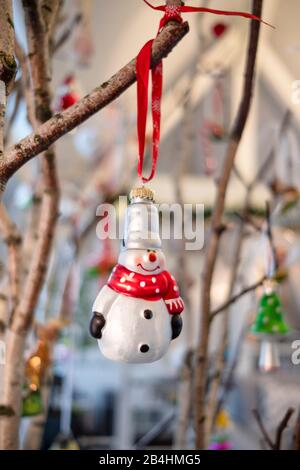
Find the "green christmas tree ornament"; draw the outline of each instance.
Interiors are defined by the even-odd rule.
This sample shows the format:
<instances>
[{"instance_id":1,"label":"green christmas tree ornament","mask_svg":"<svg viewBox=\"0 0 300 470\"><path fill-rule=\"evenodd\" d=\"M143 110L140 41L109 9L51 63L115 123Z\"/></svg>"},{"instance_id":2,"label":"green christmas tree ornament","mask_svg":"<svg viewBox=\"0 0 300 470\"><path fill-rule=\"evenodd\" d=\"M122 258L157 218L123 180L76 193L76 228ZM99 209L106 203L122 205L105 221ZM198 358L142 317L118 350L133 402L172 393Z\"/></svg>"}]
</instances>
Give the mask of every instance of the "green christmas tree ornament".
<instances>
[{"instance_id":1,"label":"green christmas tree ornament","mask_svg":"<svg viewBox=\"0 0 300 470\"><path fill-rule=\"evenodd\" d=\"M39 389L35 390L24 390L24 394L22 402L22 416L25 417L35 416L41 414L43 411L43 407L41 393Z\"/></svg>"},{"instance_id":2,"label":"green christmas tree ornament","mask_svg":"<svg viewBox=\"0 0 300 470\"><path fill-rule=\"evenodd\" d=\"M278 335L285 334L290 330L285 322L283 315L281 303L280 299L278 295L274 290L269 292L265 292L260 301L259 305L259 309L254 323L251 329L252 333L259 334Z\"/></svg>"},{"instance_id":3,"label":"green christmas tree ornament","mask_svg":"<svg viewBox=\"0 0 300 470\"><path fill-rule=\"evenodd\" d=\"M276 342L277 338L282 335L288 333L289 329L284 319L281 302L278 293L275 291L270 279L269 282L271 283L265 286L265 291L260 301L257 315L254 323L251 329L252 333L259 335L262 339L258 363L259 369L263 372L272 372L277 370L280 366L280 359L278 349Z\"/></svg>"}]
</instances>

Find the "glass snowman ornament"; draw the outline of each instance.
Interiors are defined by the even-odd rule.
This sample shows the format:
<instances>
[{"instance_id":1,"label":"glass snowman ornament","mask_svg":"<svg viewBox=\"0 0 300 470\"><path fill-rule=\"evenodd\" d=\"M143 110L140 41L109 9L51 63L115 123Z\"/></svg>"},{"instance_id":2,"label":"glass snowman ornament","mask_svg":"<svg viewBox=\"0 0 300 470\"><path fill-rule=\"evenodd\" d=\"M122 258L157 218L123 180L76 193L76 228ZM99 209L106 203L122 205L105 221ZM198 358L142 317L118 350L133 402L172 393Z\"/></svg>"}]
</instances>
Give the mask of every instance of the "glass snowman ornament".
<instances>
[{"instance_id":1,"label":"glass snowman ornament","mask_svg":"<svg viewBox=\"0 0 300 470\"><path fill-rule=\"evenodd\" d=\"M166 260L161 247L161 242L159 234L159 214L153 200L153 193L150 189L144 187L132 189L130 196L130 203L126 212L123 242L117 264L113 269L106 285L102 287L93 305L93 314L90 324L90 334L98 340L99 347L104 356L112 360L130 363L151 363L161 358L166 352L171 341L180 335L182 328L182 320L180 315L184 308L184 304L180 296L178 287L174 278L166 269Z\"/></svg>"}]
</instances>

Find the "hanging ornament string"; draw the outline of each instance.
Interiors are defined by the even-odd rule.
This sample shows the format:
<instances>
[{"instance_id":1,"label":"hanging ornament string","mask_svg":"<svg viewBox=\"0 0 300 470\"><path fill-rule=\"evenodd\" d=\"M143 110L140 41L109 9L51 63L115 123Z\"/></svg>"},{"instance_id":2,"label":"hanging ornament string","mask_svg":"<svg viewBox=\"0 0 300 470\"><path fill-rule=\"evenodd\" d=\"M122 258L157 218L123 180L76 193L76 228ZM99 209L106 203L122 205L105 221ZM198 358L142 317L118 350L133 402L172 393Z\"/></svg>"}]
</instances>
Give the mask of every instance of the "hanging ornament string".
<instances>
[{"instance_id":1,"label":"hanging ornament string","mask_svg":"<svg viewBox=\"0 0 300 470\"><path fill-rule=\"evenodd\" d=\"M275 275L276 271L276 264L273 253L269 238L268 239L267 227L266 227L263 232L264 241L265 249L265 273L268 279L272 279Z\"/></svg>"},{"instance_id":2,"label":"hanging ornament string","mask_svg":"<svg viewBox=\"0 0 300 470\"><path fill-rule=\"evenodd\" d=\"M145 143L146 124L148 108L148 92L149 74L151 63L151 52L153 40L149 40L144 46L138 55L136 63L137 85L137 101L138 105L137 114L137 125L139 149L138 174L143 183L150 181L154 176L156 168L159 150L160 132L161 101L162 91L162 60L152 71L152 120L153 124L152 143L152 166L150 176L146 178L142 176L144 155Z\"/></svg>"},{"instance_id":3,"label":"hanging ornament string","mask_svg":"<svg viewBox=\"0 0 300 470\"><path fill-rule=\"evenodd\" d=\"M137 56L136 65L137 87L137 128L139 152L138 169L137 167L138 175L143 183L150 181L155 175L158 157L160 136L161 101L163 77L162 60L152 69L152 120L153 124L152 141L152 165L150 174L147 178L143 176L143 168L145 145L146 126L148 107L148 92L149 76L151 65L151 54L153 39L145 44ZM246 12L217 10L203 7L177 6L172 5L160 6L155 7L148 0L142 0L152 9L164 12L164 16L160 21L157 35L165 25L170 21L182 22L181 13L198 12L206 12L219 15L234 16L240 16L267 24L260 18L252 14Z\"/></svg>"}]
</instances>

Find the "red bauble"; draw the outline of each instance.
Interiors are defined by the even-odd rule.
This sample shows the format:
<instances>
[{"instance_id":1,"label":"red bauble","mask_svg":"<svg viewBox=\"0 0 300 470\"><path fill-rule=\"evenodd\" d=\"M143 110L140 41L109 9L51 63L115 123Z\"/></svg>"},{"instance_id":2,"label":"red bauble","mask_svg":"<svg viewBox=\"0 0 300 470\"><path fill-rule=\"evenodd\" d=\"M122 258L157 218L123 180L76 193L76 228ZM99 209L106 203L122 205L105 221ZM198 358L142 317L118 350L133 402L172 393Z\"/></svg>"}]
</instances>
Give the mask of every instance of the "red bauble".
<instances>
[{"instance_id":1,"label":"red bauble","mask_svg":"<svg viewBox=\"0 0 300 470\"><path fill-rule=\"evenodd\" d=\"M77 85L76 80L73 74L68 74L65 78L62 84L61 89L61 93L59 93L59 96L58 111L67 109L76 103L80 98L79 94L77 90Z\"/></svg>"},{"instance_id":2,"label":"red bauble","mask_svg":"<svg viewBox=\"0 0 300 470\"><path fill-rule=\"evenodd\" d=\"M226 31L228 27L225 23L219 22L214 24L213 24L212 28L212 32L215 37L218 38L222 36Z\"/></svg>"}]
</instances>

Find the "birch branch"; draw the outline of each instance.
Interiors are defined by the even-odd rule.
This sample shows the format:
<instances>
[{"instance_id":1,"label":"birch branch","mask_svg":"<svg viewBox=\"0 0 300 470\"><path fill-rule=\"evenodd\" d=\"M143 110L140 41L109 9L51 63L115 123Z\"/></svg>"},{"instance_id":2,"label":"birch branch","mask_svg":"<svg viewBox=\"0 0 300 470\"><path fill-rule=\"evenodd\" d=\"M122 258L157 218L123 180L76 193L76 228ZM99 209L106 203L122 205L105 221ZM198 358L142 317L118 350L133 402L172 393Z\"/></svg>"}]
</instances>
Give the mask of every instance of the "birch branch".
<instances>
[{"instance_id":1,"label":"birch branch","mask_svg":"<svg viewBox=\"0 0 300 470\"><path fill-rule=\"evenodd\" d=\"M21 394L23 379L23 356L27 332L31 326L35 309L45 277L49 255L51 250L58 208L58 186L56 172L54 151L51 147L44 153L42 161L42 170L43 192L39 223L38 238L28 274L25 282L23 294L11 318L7 343L7 353L5 375L4 400L6 405L13 410L12 416L7 416L3 422L2 439L4 449L18 449L18 435L21 401ZM51 105L49 59L49 39L42 16L40 8L41 4L38 0L23 0L28 43L30 68L35 112L33 125L37 127L51 116Z\"/></svg>"},{"instance_id":2,"label":"birch branch","mask_svg":"<svg viewBox=\"0 0 300 470\"><path fill-rule=\"evenodd\" d=\"M12 2L9 0L0 0L0 7L1 11L0 20L0 162L2 163L4 159L4 123L6 111L6 97L9 93L14 80L16 69L16 64L14 56L14 32L12 16ZM11 286L12 302L12 306L14 307L16 295L15 294L18 287L18 275L16 269L17 257L18 251L14 242L14 237L10 237L11 233L15 233L14 228L10 222L9 218L6 214L5 208L1 203L0 212L0 228L7 237L9 268L9 274L11 282L10 286L5 286L5 293L1 292L0 313L0 339L6 340L6 328L9 315L8 308L8 300L6 293ZM0 388L0 398L2 401L2 396L4 392L3 373L3 366L0 366L0 373L1 377ZM0 425L0 441L2 440L3 432L1 420Z\"/></svg>"},{"instance_id":3,"label":"birch branch","mask_svg":"<svg viewBox=\"0 0 300 470\"><path fill-rule=\"evenodd\" d=\"M108 80L96 88L70 108L54 115L41 125L31 134L23 139L6 153L5 160L0 163L0 181L3 186L14 173L28 161L45 150L61 137L76 127L117 98L136 81L135 66L135 58ZM151 67L153 67L162 59L167 56L176 45L187 33L189 29L187 21L181 24L170 22L166 26L153 42Z\"/></svg>"},{"instance_id":4,"label":"birch branch","mask_svg":"<svg viewBox=\"0 0 300 470\"><path fill-rule=\"evenodd\" d=\"M177 417L175 425L174 444L174 449L183 449L187 448L187 435L191 419L192 412L193 390L193 363L194 351L189 348L190 341L193 336L193 327L191 319L191 302L189 296L189 292L192 281L188 273L187 260L185 254L185 245L187 240L184 236L180 243L179 253L176 264L178 272L176 276L179 283L182 296L185 300L185 333L187 349L183 362L179 382L177 386ZM182 184L185 173L186 174L193 153L194 127L194 110L192 100L192 92L197 78L201 69L200 62L206 45L203 30L203 25L204 15L199 15L197 23L198 42L197 49L197 60L194 61L188 73L187 85L183 91L177 103L177 106L182 106L183 114L181 125L181 134L178 143L180 146L180 157L175 168L174 174L176 201L183 207L184 202L182 191ZM202 5L203 7L207 6L208 0L203 0Z\"/></svg>"},{"instance_id":5,"label":"birch branch","mask_svg":"<svg viewBox=\"0 0 300 470\"><path fill-rule=\"evenodd\" d=\"M11 308L12 312L16 308L19 297L20 285L20 277L21 255L21 249L22 238L16 225L12 221L9 216L2 202L0 208L0 232L2 235L3 239L7 246L8 258L8 266L9 284L10 294Z\"/></svg>"},{"instance_id":6,"label":"birch branch","mask_svg":"<svg viewBox=\"0 0 300 470\"><path fill-rule=\"evenodd\" d=\"M228 300L212 311L210 317L210 321L212 321L217 315L225 310L231 305L248 293L257 289L258 287L262 286L264 282L267 278L265 275L256 282L250 285L243 289L235 295L233 296Z\"/></svg>"},{"instance_id":7,"label":"birch branch","mask_svg":"<svg viewBox=\"0 0 300 470\"><path fill-rule=\"evenodd\" d=\"M6 107L6 85L4 81L0 80L0 160L3 160L4 156L4 126Z\"/></svg>"},{"instance_id":8,"label":"birch branch","mask_svg":"<svg viewBox=\"0 0 300 470\"><path fill-rule=\"evenodd\" d=\"M202 316L199 343L196 354L195 387L195 425L196 439L195 444L197 449L203 448L205 443L205 426L206 412L205 408L206 376L208 361L207 357L210 325L211 295L211 286L218 252L220 236L220 226L222 226L222 219L225 203L225 198L230 176L232 171L238 147L240 141L244 130L250 107L254 77L254 73L260 26L259 22L251 21L249 45L247 59L243 92L237 116L231 132L227 153L224 161L223 170L219 181L216 202L212 217L210 238L207 246L202 288L201 310ZM262 8L262 0L253 0L253 6L252 10L254 14L260 16Z\"/></svg>"},{"instance_id":9,"label":"birch branch","mask_svg":"<svg viewBox=\"0 0 300 470\"><path fill-rule=\"evenodd\" d=\"M265 427L261 417L260 414L257 409L253 409L253 414L257 422L258 426L265 441L270 448L273 449L274 444L268 432Z\"/></svg>"},{"instance_id":10,"label":"birch branch","mask_svg":"<svg viewBox=\"0 0 300 470\"><path fill-rule=\"evenodd\" d=\"M0 0L0 9L1 13L0 18L0 161L2 162L4 158L4 121L6 109L6 95L8 95L15 76L16 68L16 62L14 56L14 31L12 15L12 4L11 0Z\"/></svg>"},{"instance_id":11,"label":"birch branch","mask_svg":"<svg viewBox=\"0 0 300 470\"><path fill-rule=\"evenodd\" d=\"M59 194L54 151L53 147L45 152L42 162L43 195L40 212L39 228L38 232L39 234L34 255L24 289L25 295L20 303L18 307L18 311L12 322L12 328L19 331L26 331L28 327L31 323L40 290L43 283L46 271L48 259L51 249L58 209L58 202ZM45 31L38 5L39 2L33 1L23 0L28 37L29 52L32 86L33 84L35 113L35 127L44 122L51 114L51 104L49 60L49 45L48 36Z\"/></svg>"},{"instance_id":12,"label":"birch branch","mask_svg":"<svg viewBox=\"0 0 300 470\"><path fill-rule=\"evenodd\" d=\"M6 0L0 0L1 15L0 18L0 161L4 161L4 125L6 110L6 95L8 95L14 78L16 67L14 56L14 32L12 16L12 5L10 1ZM20 248L21 238L16 226L10 219L2 202L0 205L0 230L7 246L8 256L8 267L11 307L14 311L17 303L19 291L19 278ZM2 328L4 337L5 326L3 323Z\"/></svg>"},{"instance_id":13,"label":"birch branch","mask_svg":"<svg viewBox=\"0 0 300 470\"><path fill-rule=\"evenodd\" d=\"M75 16L68 27L64 30L53 46L53 53L55 53L68 41L77 25L81 22L82 18L82 14L80 13L79 13L75 15Z\"/></svg>"},{"instance_id":14,"label":"birch branch","mask_svg":"<svg viewBox=\"0 0 300 470\"><path fill-rule=\"evenodd\" d=\"M23 95L26 103L27 113L27 118L33 127L35 120L35 116L34 101L32 93L29 73L28 66L28 62L25 54L21 46L16 39L15 48L16 56L19 63L19 66L21 70L21 75L20 82L22 90Z\"/></svg>"}]
</instances>

